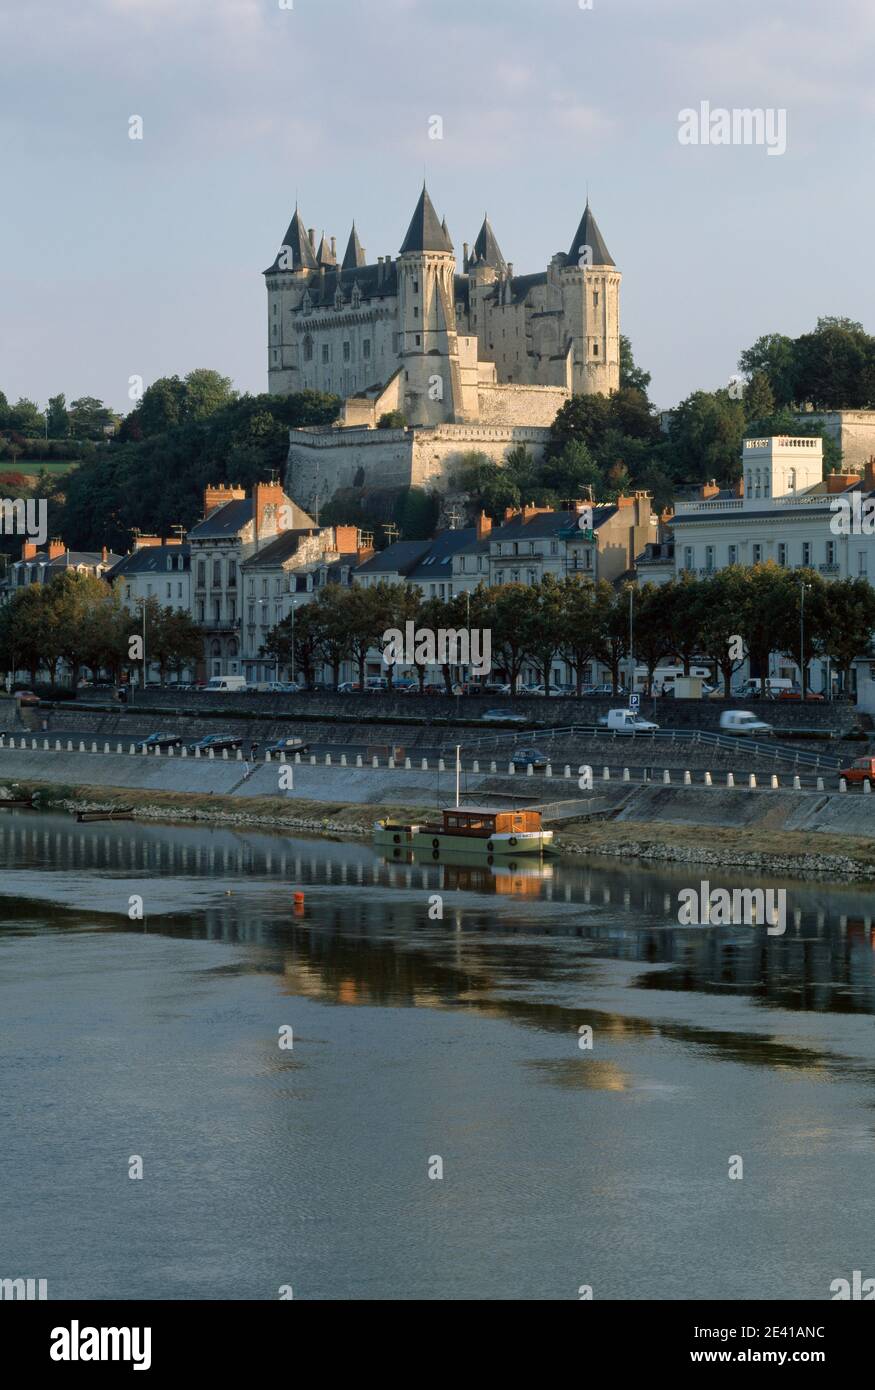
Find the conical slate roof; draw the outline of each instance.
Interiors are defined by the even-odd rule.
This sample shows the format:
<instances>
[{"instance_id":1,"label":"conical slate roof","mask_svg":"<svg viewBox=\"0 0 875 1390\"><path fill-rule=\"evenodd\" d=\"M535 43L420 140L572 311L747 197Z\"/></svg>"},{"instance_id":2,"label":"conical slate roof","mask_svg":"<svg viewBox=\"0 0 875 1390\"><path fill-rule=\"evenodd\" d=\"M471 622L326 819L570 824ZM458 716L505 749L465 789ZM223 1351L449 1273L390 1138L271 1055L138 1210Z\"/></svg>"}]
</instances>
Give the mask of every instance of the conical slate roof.
<instances>
[{"instance_id":1,"label":"conical slate roof","mask_svg":"<svg viewBox=\"0 0 875 1390\"><path fill-rule=\"evenodd\" d=\"M302 218L296 205L293 218L285 234L281 248L269 270L273 271L281 269L291 270L310 269L314 270L318 268L315 254L311 246Z\"/></svg>"},{"instance_id":2,"label":"conical slate roof","mask_svg":"<svg viewBox=\"0 0 875 1390\"><path fill-rule=\"evenodd\" d=\"M506 264L487 214L473 247L470 263L482 263L492 267L497 270L502 270L506 268Z\"/></svg>"},{"instance_id":3,"label":"conical slate roof","mask_svg":"<svg viewBox=\"0 0 875 1390\"><path fill-rule=\"evenodd\" d=\"M399 254L420 251L445 252L453 252L453 247L448 234L441 225L424 183L423 188Z\"/></svg>"},{"instance_id":4,"label":"conical slate roof","mask_svg":"<svg viewBox=\"0 0 875 1390\"><path fill-rule=\"evenodd\" d=\"M323 231L317 254L317 261L320 266L336 266L336 257L332 251L330 244Z\"/></svg>"},{"instance_id":5,"label":"conical slate roof","mask_svg":"<svg viewBox=\"0 0 875 1390\"><path fill-rule=\"evenodd\" d=\"M568 263L588 264L603 266L611 266L615 264L608 251L587 200L584 212L568 253ZM583 247L590 247L589 255L583 251ZM586 254L588 259L583 259Z\"/></svg>"},{"instance_id":6,"label":"conical slate roof","mask_svg":"<svg viewBox=\"0 0 875 1390\"><path fill-rule=\"evenodd\" d=\"M365 265L365 253L360 243L354 221L342 263L343 270L353 269Z\"/></svg>"}]
</instances>

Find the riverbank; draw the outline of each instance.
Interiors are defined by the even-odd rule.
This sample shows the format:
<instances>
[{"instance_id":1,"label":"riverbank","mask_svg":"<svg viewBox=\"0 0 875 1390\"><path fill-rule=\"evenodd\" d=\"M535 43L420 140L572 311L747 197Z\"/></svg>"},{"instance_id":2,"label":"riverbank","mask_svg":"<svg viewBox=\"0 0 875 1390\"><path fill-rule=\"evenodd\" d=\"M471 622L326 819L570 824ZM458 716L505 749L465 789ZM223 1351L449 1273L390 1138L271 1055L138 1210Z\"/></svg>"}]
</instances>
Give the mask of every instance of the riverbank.
<instances>
[{"instance_id":1,"label":"riverbank","mask_svg":"<svg viewBox=\"0 0 875 1390\"><path fill-rule=\"evenodd\" d=\"M875 844L870 838L822 832L813 837L810 832L741 826L697 825L675 821L589 820L564 819L554 841L564 856L596 855L621 859L750 869L757 872L841 882L875 880ZM148 790L132 798L131 789L82 785L61 787L35 782L15 783L16 794L34 795L39 809L69 812L135 806L134 818L139 820L256 828L335 839L368 837L378 812L415 820L423 818L423 806L387 805L375 806L264 796L245 799L219 795Z\"/></svg>"}]
</instances>

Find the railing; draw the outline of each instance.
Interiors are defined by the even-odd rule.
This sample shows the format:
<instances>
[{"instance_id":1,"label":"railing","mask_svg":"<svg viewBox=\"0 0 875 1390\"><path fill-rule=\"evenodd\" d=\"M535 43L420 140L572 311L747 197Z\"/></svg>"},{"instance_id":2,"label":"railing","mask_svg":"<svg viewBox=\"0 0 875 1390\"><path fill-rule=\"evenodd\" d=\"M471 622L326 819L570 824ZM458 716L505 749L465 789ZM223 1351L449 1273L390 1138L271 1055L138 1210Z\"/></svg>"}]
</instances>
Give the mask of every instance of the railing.
<instances>
[{"instance_id":1,"label":"railing","mask_svg":"<svg viewBox=\"0 0 875 1390\"><path fill-rule=\"evenodd\" d=\"M526 740L548 743L564 738L580 737L605 739L610 741L649 740L653 743L661 742L694 744L726 750L736 750L758 758L788 761L795 765L832 772L843 766L840 758L810 751L783 748L776 742L762 743L752 739L696 729L686 730L682 729L639 731L632 733L621 733L596 725L576 725L562 728L529 730L520 726L516 733L496 734L489 738L464 742L463 749L467 752L475 749L486 751L492 746L497 750L510 743L521 745Z\"/></svg>"}]
</instances>

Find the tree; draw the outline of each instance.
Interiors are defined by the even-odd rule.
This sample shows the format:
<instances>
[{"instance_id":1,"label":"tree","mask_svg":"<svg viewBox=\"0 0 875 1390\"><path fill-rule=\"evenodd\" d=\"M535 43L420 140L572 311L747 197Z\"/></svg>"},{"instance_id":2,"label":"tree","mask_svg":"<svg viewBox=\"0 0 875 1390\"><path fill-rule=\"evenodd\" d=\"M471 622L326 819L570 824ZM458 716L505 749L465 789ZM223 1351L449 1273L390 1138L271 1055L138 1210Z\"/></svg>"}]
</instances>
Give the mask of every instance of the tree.
<instances>
[{"instance_id":1,"label":"tree","mask_svg":"<svg viewBox=\"0 0 875 1390\"><path fill-rule=\"evenodd\" d=\"M823 649L840 673L842 689L849 690L851 666L856 657L870 654L872 644L871 635L875 629L875 590L864 578L830 581L816 594L814 606ZM806 616L811 611L806 600Z\"/></svg>"},{"instance_id":2,"label":"tree","mask_svg":"<svg viewBox=\"0 0 875 1390\"><path fill-rule=\"evenodd\" d=\"M672 651L674 634L669 611L664 601L664 590L653 583L646 583L637 590L632 589L634 622L633 629L633 653L636 660L644 663L647 673L646 694L651 696L654 671L665 656Z\"/></svg>"},{"instance_id":3,"label":"tree","mask_svg":"<svg viewBox=\"0 0 875 1390\"><path fill-rule=\"evenodd\" d=\"M561 655L575 675L577 696L582 694L584 669L598 653L600 640L599 617L596 605L596 591L592 581L572 573L562 580L563 595L562 634Z\"/></svg>"},{"instance_id":4,"label":"tree","mask_svg":"<svg viewBox=\"0 0 875 1390\"><path fill-rule=\"evenodd\" d=\"M69 413L69 432L73 438L81 440L100 440L105 437L106 429L114 423L113 412L97 398L85 396L71 402Z\"/></svg>"},{"instance_id":5,"label":"tree","mask_svg":"<svg viewBox=\"0 0 875 1390\"><path fill-rule=\"evenodd\" d=\"M360 687L364 691L366 659L370 650L381 645L382 634L386 629L385 619L387 603L380 585L369 587L355 583L346 594L347 611L345 621L349 639L350 654L357 667Z\"/></svg>"},{"instance_id":6,"label":"tree","mask_svg":"<svg viewBox=\"0 0 875 1390\"><path fill-rule=\"evenodd\" d=\"M777 408L788 407L796 400L796 365L793 339L781 334L769 334L761 337L749 348L740 354L738 368L750 379L757 375L763 376L767 381Z\"/></svg>"},{"instance_id":7,"label":"tree","mask_svg":"<svg viewBox=\"0 0 875 1390\"><path fill-rule=\"evenodd\" d=\"M49 398L46 416L48 438L53 439L66 439L70 432L70 421L64 394L59 394Z\"/></svg>"},{"instance_id":8,"label":"tree","mask_svg":"<svg viewBox=\"0 0 875 1390\"><path fill-rule=\"evenodd\" d=\"M402 412L398 410L383 413L377 423L377 429L400 429L406 427L406 419Z\"/></svg>"},{"instance_id":9,"label":"tree","mask_svg":"<svg viewBox=\"0 0 875 1390\"><path fill-rule=\"evenodd\" d=\"M747 654L741 630L741 616L746 596L744 570L738 566L730 566L699 582L700 596L699 610L700 616L699 636L702 648L723 678L725 698L730 697L732 676L743 664Z\"/></svg>"},{"instance_id":10,"label":"tree","mask_svg":"<svg viewBox=\"0 0 875 1390\"><path fill-rule=\"evenodd\" d=\"M167 432L183 423L185 402L185 385L178 376L158 378L146 388L136 412L142 434L146 439L150 436Z\"/></svg>"},{"instance_id":11,"label":"tree","mask_svg":"<svg viewBox=\"0 0 875 1390\"><path fill-rule=\"evenodd\" d=\"M638 391L646 398L651 379L651 374L644 371L635 365L631 343L628 337L620 334L620 388L630 387Z\"/></svg>"},{"instance_id":12,"label":"tree","mask_svg":"<svg viewBox=\"0 0 875 1390\"><path fill-rule=\"evenodd\" d=\"M233 390L231 379L211 369L195 369L187 374L184 379L183 413L186 420L195 421L204 420L237 399L238 393Z\"/></svg>"},{"instance_id":13,"label":"tree","mask_svg":"<svg viewBox=\"0 0 875 1390\"><path fill-rule=\"evenodd\" d=\"M13 406L7 406L5 413L6 417L5 428L26 437L37 437L44 434L45 426L45 419L36 403L22 396Z\"/></svg>"},{"instance_id":14,"label":"tree","mask_svg":"<svg viewBox=\"0 0 875 1390\"><path fill-rule=\"evenodd\" d=\"M735 479L741 472L740 457L745 425L744 407L741 401L731 399L727 391L721 390L713 393L698 391L682 401L672 413L669 425L669 438L676 461L676 476L704 482L712 478Z\"/></svg>"},{"instance_id":15,"label":"tree","mask_svg":"<svg viewBox=\"0 0 875 1390\"><path fill-rule=\"evenodd\" d=\"M565 609L565 594L561 584L550 574L543 577L539 584L524 588L518 617L527 656L541 676L545 689L545 696L549 696L553 662L563 646Z\"/></svg>"}]
</instances>

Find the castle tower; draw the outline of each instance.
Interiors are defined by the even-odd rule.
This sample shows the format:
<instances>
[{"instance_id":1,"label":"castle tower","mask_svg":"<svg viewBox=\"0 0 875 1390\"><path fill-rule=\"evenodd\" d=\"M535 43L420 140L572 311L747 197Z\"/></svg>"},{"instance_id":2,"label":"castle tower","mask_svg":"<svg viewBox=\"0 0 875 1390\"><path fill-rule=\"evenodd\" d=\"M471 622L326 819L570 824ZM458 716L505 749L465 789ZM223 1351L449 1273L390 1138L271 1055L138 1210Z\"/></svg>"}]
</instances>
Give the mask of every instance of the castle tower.
<instances>
[{"instance_id":1,"label":"castle tower","mask_svg":"<svg viewBox=\"0 0 875 1390\"><path fill-rule=\"evenodd\" d=\"M296 205L293 216L273 263L264 273L268 294L268 389L271 394L284 394L300 390L301 375L292 328L292 314L299 308L311 276L319 267L315 248Z\"/></svg>"},{"instance_id":2,"label":"castle tower","mask_svg":"<svg viewBox=\"0 0 875 1390\"><path fill-rule=\"evenodd\" d=\"M610 255L587 200L584 212L566 257L555 257L551 270L559 289L566 340L570 345L570 386L574 393L610 393L619 389L620 350L619 301L621 275Z\"/></svg>"},{"instance_id":3,"label":"castle tower","mask_svg":"<svg viewBox=\"0 0 875 1390\"><path fill-rule=\"evenodd\" d=\"M472 403L469 389L463 390L455 312L454 281L456 266L455 254L448 233L438 217L424 185L397 260L400 344L400 360L405 372L405 415L409 424L429 425L444 422L461 422L476 414L476 388Z\"/></svg>"}]
</instances>

